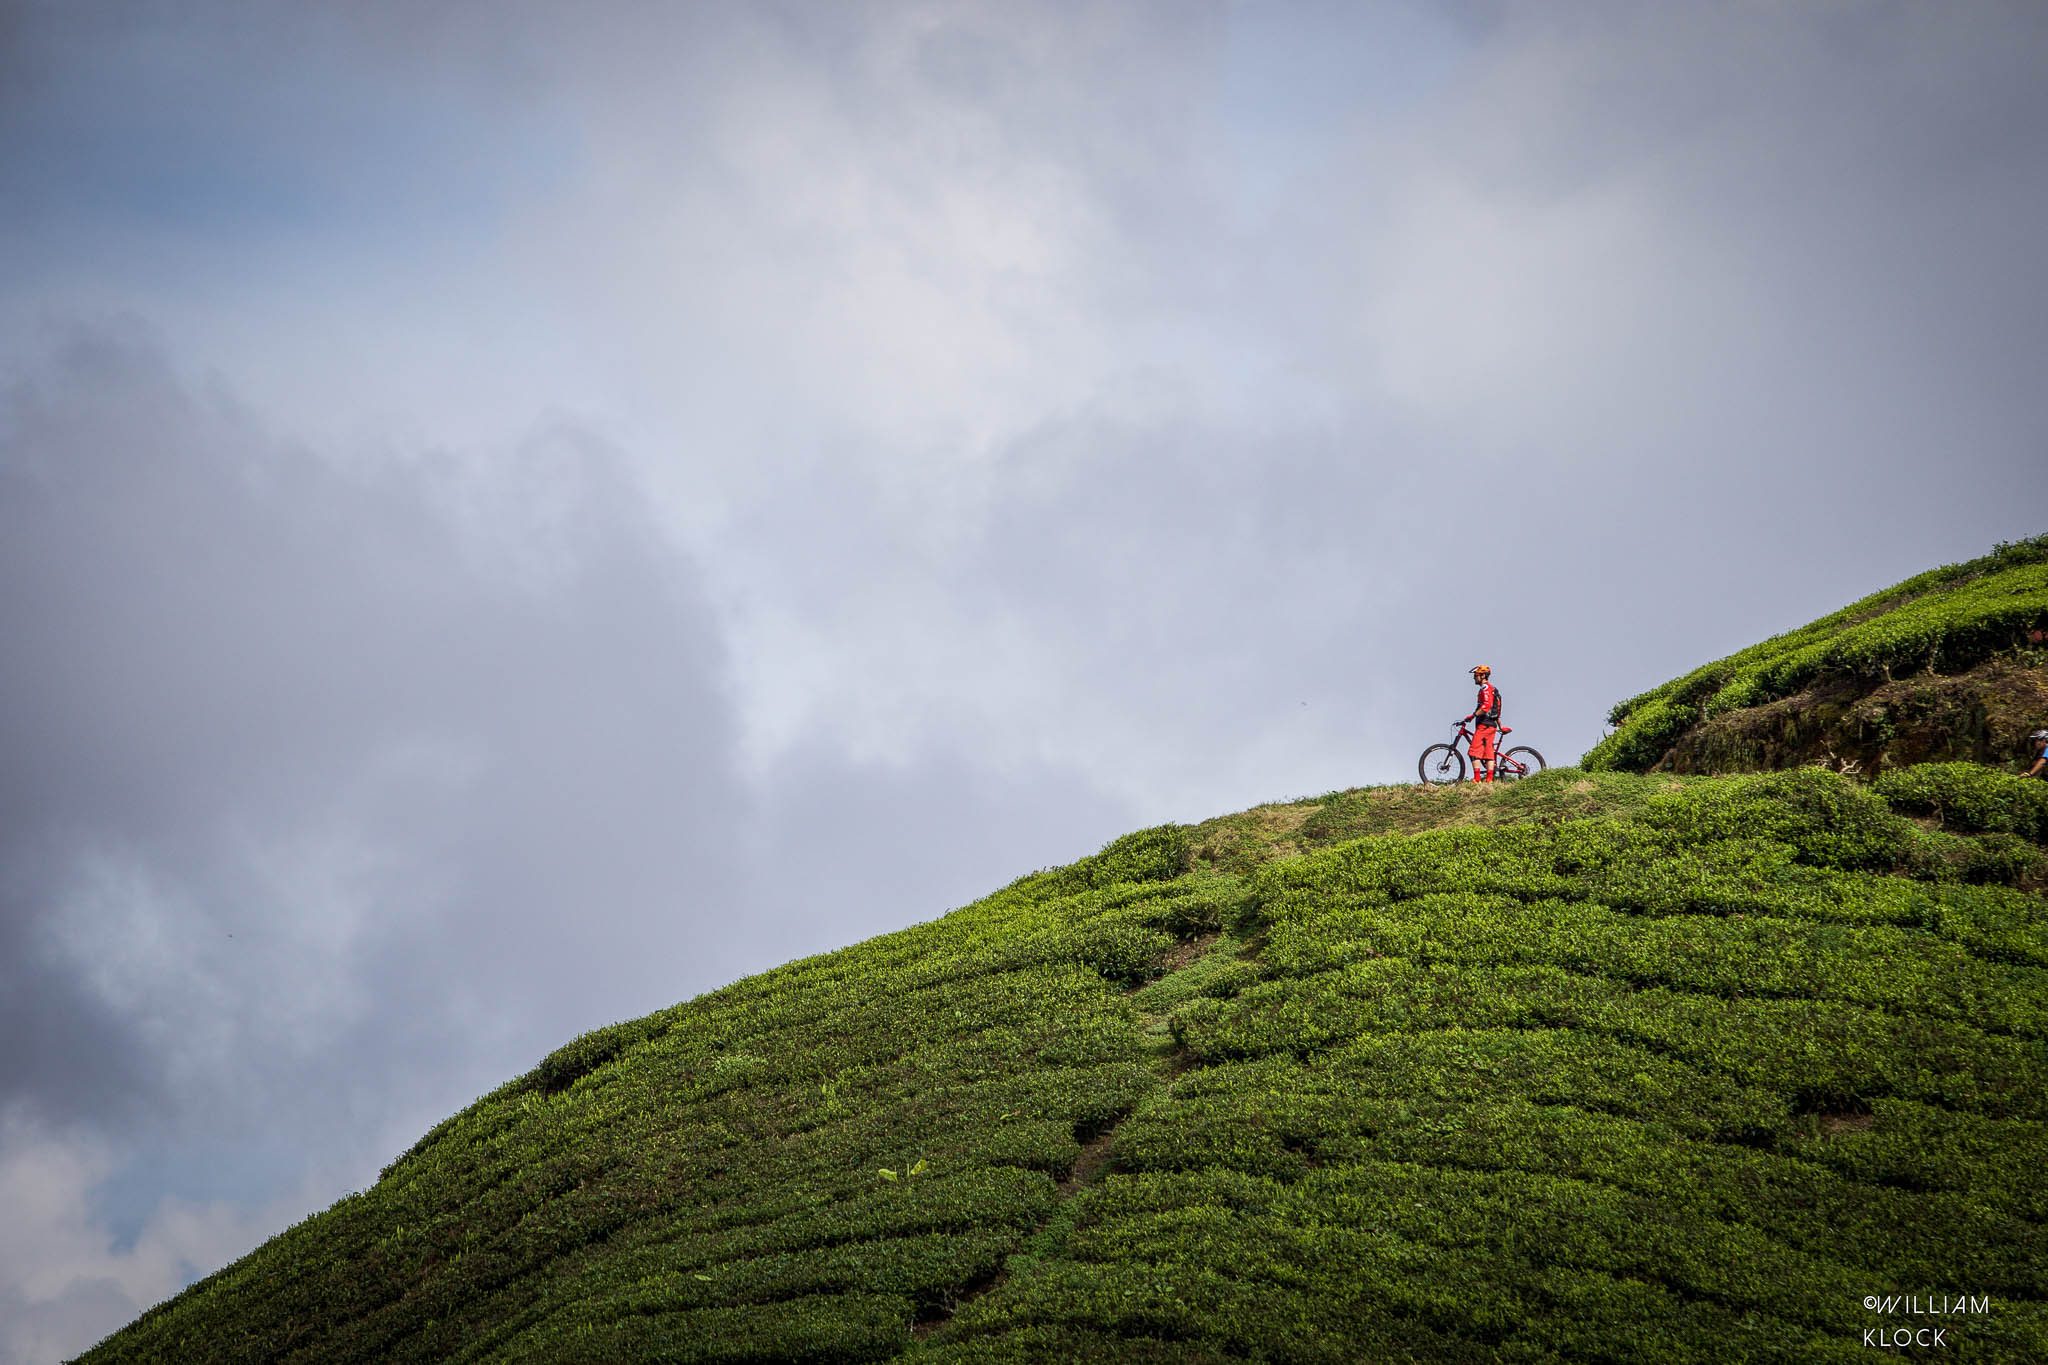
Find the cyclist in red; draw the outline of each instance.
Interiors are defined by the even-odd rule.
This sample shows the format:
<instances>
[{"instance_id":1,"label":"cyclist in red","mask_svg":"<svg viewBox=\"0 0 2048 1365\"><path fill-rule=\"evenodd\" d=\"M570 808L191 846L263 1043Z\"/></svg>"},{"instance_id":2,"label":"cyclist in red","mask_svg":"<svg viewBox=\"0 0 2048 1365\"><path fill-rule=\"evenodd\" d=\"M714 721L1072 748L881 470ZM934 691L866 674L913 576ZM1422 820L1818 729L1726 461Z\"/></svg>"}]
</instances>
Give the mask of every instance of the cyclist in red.
<instances>
[{"instance_id":1,"label":"cyclist in red","mask_svg":"<svg viewBox=\"0 0 2048 1365\"><path fill-rule=\"evenodd\" d=\"M1474 711L1463 720L1475 723L1468 751L1474 767L1474 781L1493 782L1501 710L1501 696L1490 680L1491 668L1480 663L1470 670L1472 679L1479 689Z\"/></svg>"}]
</instances>

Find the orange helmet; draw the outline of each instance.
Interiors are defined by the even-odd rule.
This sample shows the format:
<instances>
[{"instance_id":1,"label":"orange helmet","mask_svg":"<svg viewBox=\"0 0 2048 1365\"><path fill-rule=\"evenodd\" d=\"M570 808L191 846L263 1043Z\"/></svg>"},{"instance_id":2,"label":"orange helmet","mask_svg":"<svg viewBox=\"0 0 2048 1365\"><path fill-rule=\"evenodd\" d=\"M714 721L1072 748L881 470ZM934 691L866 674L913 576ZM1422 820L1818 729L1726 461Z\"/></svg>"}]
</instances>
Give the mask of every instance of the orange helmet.
<instances>
[{"instance_id":1,"label":"orange helmet","mask_svg":"<svg viewBox=\"0 0 2048 1365\"><path fill-rule=\"evenodd\" d=\"M1490 676L1491 670L1489 666L1482 663L1473 666L1468 672L1478 676L1485 677Z\"/></svg>"}]
</instances>

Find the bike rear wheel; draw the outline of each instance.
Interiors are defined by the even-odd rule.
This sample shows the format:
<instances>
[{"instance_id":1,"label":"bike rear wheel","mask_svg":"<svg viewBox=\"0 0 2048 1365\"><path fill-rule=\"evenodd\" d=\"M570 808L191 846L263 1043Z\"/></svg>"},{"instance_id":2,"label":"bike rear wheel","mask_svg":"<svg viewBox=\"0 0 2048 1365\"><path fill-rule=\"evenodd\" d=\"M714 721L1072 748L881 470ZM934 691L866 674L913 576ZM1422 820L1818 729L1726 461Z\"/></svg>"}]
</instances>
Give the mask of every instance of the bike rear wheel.
<instances>
[{"instance_id":1,"label":"bike rear wheel","mask_svg":"<svg viewBox=\"0 0 2048 1365\"><path fill-rule=\"evenodd\" d=\"M1433 785L1455 783L1464 780L1466 768L1464 756L1452 745L1439 743L1424 750L1418 762L1418 773L1422 783Z\"/></svg>"},{"instance_id":2,"label":"bike rear wheel","mask_svg":"<svg viewBox=\"0 0 2048 1365\"><path fill-rule=\"evenodd\" d=\"M1542 771L1546 765L1542 755L1531 747L1519 746L1507 750L1497 765L1497 780L1510 781Z\"/></svg>"}]
</instances>

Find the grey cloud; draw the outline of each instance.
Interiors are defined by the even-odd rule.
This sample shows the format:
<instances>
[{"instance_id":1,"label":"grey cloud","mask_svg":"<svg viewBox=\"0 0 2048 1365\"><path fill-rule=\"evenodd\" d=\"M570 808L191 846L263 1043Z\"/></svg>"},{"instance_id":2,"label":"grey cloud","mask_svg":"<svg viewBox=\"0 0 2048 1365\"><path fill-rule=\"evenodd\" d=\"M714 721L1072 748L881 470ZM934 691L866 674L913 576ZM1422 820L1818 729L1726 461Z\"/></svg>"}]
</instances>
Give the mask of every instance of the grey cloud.
<instances>
[{"instance_id":1,"label":"grey cloud","mask_svg":"<svg viewBox=\"0 0 2048 1365\"><path fill-rule=\"evenodd\" d=\"M757 598L790 615L845 669L816 706L842 723L914 732L921 711L1001 697L968 725L987 744L1005 743L1020 676L1049 700L1022 720L1041 748L1096 754L1106 780L1161 814L1361 777L1398 779L1427 732L1464 709L1463 668L1478 658L1502 668L1529 737L1566 760L1597 739L1608 702L1944 558L2032 529L2034 515L2009 501L2048 438L2048 414L2029 375L2048 357L2048 273L2026 229L2048 204L2048 99L2031 76L2048 33L2035 6L1971 11L1734 7L1661 15L1621 6L1508 6L1470 16L1474 46L1402 107L1298 129L1310 155L1268 218L1233 226L1198 182L1209 124L1167 100L1125 113L1148 160L1123 196L1097 182L1061 295L1090 320L1093 368L1071 384L1049 363L1039 409L998 427L994 451L922 462L911 492L848 438L750 508L733 552ZM1007 166L1091 167L1090 143L1009 117L995 126L1026 130ZM947 106L917 85L878 91L866 117L906 123ZM1183 92L1200 88L1208 33L1160 77ZM876 580L899 585L909 626L867 601ZM1287 10L1273 19L1336 31L1342 17ZM911 203L949 181L891 180ZM1202 786L1203 761L1230 771Z\"/></svg>"},{"instance_id":2,"label":"grey cloud","mask_svg":"<svg viewBox=\"0 0 2048 1365\"><path fill-rule=\"evenodd\" d=\"M38 1021L12 1093L60 1111L138 1084L135 1054L144 1033L160 1080L188 1048L339 1066L323 1030L356 1022L384 1060L466 1051L450 999L516 1025L525 1049L591 1018L600 1002L665 1004L683 983L714 984L691 960L741 891L734 836L745 820L732 762L721 644L688 566L658 541L609 453L572 434L545 435L505 458L535 467L546 524L505 535L460 502L497 476L397 468L344 474L272 438L228 403L190 395L147 345L92 331L76 338L48 373L13 385L0 480L1 626L12 646L0 661L9 940L10 1008ZM55 1027L65 1018L124 1044L85 1048ZM615 940L629 932L670 952L622 955Z\"/></svg>"},{"instance_id":3,"label":"grey cloud","mask_svg":"<svg viewBox=\"0 0 2048 1365\"><path fill-rule=\"evenodd\" d=\"M1396 429L1349 447L1335 434L1286 421L1242 422L1109 400L1099 408L1029 432L992 456L970 511L942 488L899 514L845 466L824 464L796 478L743 525L734 543L806 546L801 559L748 559L758 590L836 648L842 669L819 709L832 726L907 738L939 731L965 753L1033 755L1087 772L1134 811L1134 821L1199 819L1263 799L1312 793L1356 781L1409 745L1412 718L1449 714L1444 680L1416 676L1405 611L1451 543L1414 515L1437 495L1395 452L1404 444ZM889 536L890 525L943 525L934 535Z\"/></svg>"},{"instance_id":4,"label":"grey cloud","mask_svg":"<svg viewBox=\"0 0 2048 1365\"><path fill-rule=\"evenodd\" d=\"M1508 508L1503 538L1469 528L1431 573L1445 601L1498 603L1518 656L1578 672L1604 701L1821 612L1938 559L1965 557L2038 521L1999 493L2025 484L2048 437L2048 412L2032 379L2048 356L2048 264L2024 227L2048 208L2048 94L2031 74L2048 54L2048 24L2037 6L1989 5L1963 12L1907 7L1510 7L1474 54L1405 125L1366 129L1337 156L1322 222L1303 226L1302 256L1335 266L1334 315L1302 285L1289 299L1332 325L1301 362L1333 382L1405 407L1457 460L1446 472L1474 501ZM1525 626L1546 611L1577 639L1568 653Z\"/></svg>"},{"instance_id":5,"label":"grey cloud","mask_svg":"<svg viewBox=\"0 0 2048 1365\"><path fill-rule=\"evenodd\" d=\"M54 1299L32 1299L19 1293L0 1291L0 1348L12 1362L47 1362L65 1359L104 1335L109 1325L121 1323L134 1315L137 1307L131 1295L114 1278L103 1276L75 1281Z\"/></svg>"},{"instance_id":6,"label":"grey cloud","mask_svg":"<svg viewBox=\"0 0 2048 1365\"><path fill-rule=\"evenodd\" d=\"M1129 805L1081 780L1073 771L1048 762L998 766L974 760L972 736L928 737L920 750L900 760L854 760L823 735L810 735L787 747L765 779L773 798L756 845L779 873L759 908L764 930L786 944L814 938L820 925L830 925L834 947L939 916L1038 868L1068 863L1132 828L1137 819Z\"/></svg>"}]
</instances>

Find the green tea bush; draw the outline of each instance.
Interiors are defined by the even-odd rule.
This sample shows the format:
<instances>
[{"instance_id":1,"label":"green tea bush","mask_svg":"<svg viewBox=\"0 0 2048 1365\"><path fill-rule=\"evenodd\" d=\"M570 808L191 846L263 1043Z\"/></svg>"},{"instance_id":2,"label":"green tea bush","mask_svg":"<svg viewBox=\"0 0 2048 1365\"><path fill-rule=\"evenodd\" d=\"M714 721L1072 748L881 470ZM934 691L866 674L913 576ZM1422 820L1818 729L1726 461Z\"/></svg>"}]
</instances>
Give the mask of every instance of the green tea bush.
<instances>
[{"instance_id":1,"label":"green tea bush","mask_svg":"<svg viewBox=\"0 0 2048 1365\"><path fill-rule=\"evenodd\" d=\"M1061 884L1082 888L1103 888L1121 883L1166 881L1180 876L1188 869L1193 845L1187 827L1168 824L1140 831L1113 840L1097 854L1081 860L1060 874Z\"/></svg>"},{"instance_id":2,"label":"green tea bush","mask_svg":"<svg viewBox=\"0 0 2048 1365\"><path fill-rule=\"evenodd\" d=\"M1705 843L1735 839L1777 841L1793 846L1800 861L1834 869L1888 869L1900 865L1915 835L1910 823L1892 814L1883 799L1830 772L1808 768L1759 775L1735 782L1694 787L1651 800L1642 822L1655 829L1667 830L1686 842Z\"/></svg>"},{"instance_id":3,"label":"green tea bush","mask_svg":"<svg viewBox=\"0 0 2048 1365\"><path fill-rule=\"evenodd\" d=\"M1093 927L1076 937L1075 959L1112 982L1135 984L1156 975L1155 964L1160 955L1172 946L1172 939L1161 931L1133 925L1112 924Z\"/></svg>"},{"instance_id":4,"label":"green tea bush","mask_svg":"<svg viewBox=\"0 0 2048 1365\"><path fill-rule=\"evenodd\" d=\"M1960 866L1965 880L1973 883L2039 886L2048 885L2048 854L2036 844L2010 834L1986 834L1972 841L1972 848Z\"/></svg>"},{"instance_id":5,"label":"green tea bush","mask_svg":"<svg viewBox=\"0 0 2048 1365\"><path fill-rule=\"evenodd\" d=\"M1590 769L1615 768L1630 771L1644 771L1655 765L1672 743L1700 718L1700 710L1680 705L1661 697L1653 697L1627 712L1624 724L1581 760L1582 765ZM1752 692L1761 691L1761 683L1752 685Z\"/></svg>"},{"instance_id":6,"label":"green tea bush","mask_svg":"<svg viewBox=\"0 0 2048 1365\"><path fill-rule=\"evenodd\" d=\"M1921 764L1884 773L1871 786L1896 810L1929 815L1956 829L2017 835L2038 842L2048 842L2048 783L1972 763Z\"/></svg>"},{"instance_id":7,"label":"green tea bush","mask_svg":"<svg viewBox=\"0 0 2048 1365\"><path fill-rule=\"evenodd\" d=\"M545 1094L556 1093L660 1033L657 1015L645 1019L615 1024L584 1034L545 1058L517 1084L517 1089Z\"/></svg>"},{"instance_id":8,"label":"green tea bush","mask_svg":"<svg viewBox=\"0 0 2048 1365\"><path fill-rule=\"evenodd\" d=\"M1263 966L1240 956L1245 946L1242 940L1229 936L1219 936L1202 956L1180 969L1151 983L1133 995L1133 1003L1149 1014L1164 1015L1186 1001L1205 996L1225 999L1264 977Z\"/></svg>"},{"instance_id":9,"label":"green tea bush","mask_svg":"<svg viewBox=\"0 0 2048 1365\"><path fill-rule=\"evenodd\" d=\"M665 1313L640 1313L612 1320L538 1329L505 1349L505 1359L546 1360L704 1362L858 1362L888 1359L909 1345L913 1306L904 1298L888 1295L831 1295L754 1306Z\"/></svg>"}]
</instances>

